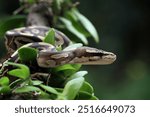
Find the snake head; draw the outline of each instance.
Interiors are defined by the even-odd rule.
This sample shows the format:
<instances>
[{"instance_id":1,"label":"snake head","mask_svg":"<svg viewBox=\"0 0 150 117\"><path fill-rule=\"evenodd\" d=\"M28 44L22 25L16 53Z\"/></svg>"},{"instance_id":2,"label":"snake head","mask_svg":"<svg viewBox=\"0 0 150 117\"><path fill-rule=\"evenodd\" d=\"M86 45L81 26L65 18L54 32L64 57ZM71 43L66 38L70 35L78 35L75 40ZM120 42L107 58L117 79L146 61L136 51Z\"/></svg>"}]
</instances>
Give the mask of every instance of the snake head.
<instances>
[{"instance_id":1,"label":"snake head","mask_svg":"<svg viewBox=\"0 0 150 117\"><path fill-rule=\"evenodd\" d=\"M76 57L70 62L73 63L80 63L86 65L102 65L109 64L113 63L116 59L116 55L114 53L105 51L100 49L89 47L79 47L81 48L77 48L74 52Z\"/></svg>"}]
</instances>

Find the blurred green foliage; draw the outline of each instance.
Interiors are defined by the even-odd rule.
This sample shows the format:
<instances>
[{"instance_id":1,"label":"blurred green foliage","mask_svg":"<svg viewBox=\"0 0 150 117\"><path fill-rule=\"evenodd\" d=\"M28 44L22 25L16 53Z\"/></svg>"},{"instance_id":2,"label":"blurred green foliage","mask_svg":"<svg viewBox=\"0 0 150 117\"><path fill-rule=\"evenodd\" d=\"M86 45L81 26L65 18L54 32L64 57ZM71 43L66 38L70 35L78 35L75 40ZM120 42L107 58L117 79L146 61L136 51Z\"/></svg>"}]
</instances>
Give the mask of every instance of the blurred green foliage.
<instances>
[{"instance_id":1,"label":"blurred green foliage","mask_svg":"<svg viewBox=\"0 0 150 117\"><path fill-rule=\"evenodd\" d=\"M82 13L90 19L98 30L100 37L100 44L95 45L93 42L89 43L93 46L96 46L103 49L113 51L117 56L117 60L114 64L107 66L89 66L85 68L88 68L89 74L89 79L96 89L96 93L100 99L150 99L150 94L149 90L150 86L150 58L149 60L150 54L149 55L150 48L149 43L150 43L149 39L150 29L149 31L150 21L150 5L148 0L118 0L114 1L106 0L93 0L95 1L87 0L80 0L80 12Z\"/></svg>"}]
</instances>

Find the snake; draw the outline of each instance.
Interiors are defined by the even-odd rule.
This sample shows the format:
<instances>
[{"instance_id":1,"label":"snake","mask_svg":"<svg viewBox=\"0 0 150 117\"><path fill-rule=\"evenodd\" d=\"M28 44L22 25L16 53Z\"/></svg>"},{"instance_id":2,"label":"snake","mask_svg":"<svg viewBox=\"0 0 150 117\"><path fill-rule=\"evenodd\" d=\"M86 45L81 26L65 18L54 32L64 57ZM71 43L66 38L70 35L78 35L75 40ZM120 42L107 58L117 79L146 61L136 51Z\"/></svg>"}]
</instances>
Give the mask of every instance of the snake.
<instances>
[{"instance_id":1,"label":"snake","mask_svg":"<svg viewBox=\"0 0 150 117\"><path fill-rule=\"evenodd\" d=\"M38 53L36 59L38 66L42 68L51 68L67 64L73 64L92 65L104 65L113 63L116 59L116 55L114 53L91 47L85 46L80 47L69 50L62 49L61 51L58 51L56 47L58 46L62 46L64 48L68 47L71 43L70 39L63 33L62 32L55 29L55 43L54 45L47 43L43 42L43 41L45 37L48 33L50 29L49 27L43 26L27 26L29 27L14 28L16 29L9 30L6 32L5 37L6 41L5 42L7 50L11 53L12 53L10 58L7 60L11 61L14 61L18 59L18 50L19 48L28 47L34 48L38 50Z\"/></svg>"}]
</instances>

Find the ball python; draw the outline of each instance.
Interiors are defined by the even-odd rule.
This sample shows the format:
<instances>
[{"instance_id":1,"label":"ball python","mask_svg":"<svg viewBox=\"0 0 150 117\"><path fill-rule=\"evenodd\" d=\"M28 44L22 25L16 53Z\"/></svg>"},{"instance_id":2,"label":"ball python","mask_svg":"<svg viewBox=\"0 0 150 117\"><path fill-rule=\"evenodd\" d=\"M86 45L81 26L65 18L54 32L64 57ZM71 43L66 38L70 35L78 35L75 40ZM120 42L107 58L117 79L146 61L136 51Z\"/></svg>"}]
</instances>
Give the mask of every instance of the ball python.
<instances>
[{"instance_id":1,"label":"ball python","mask_svg":"<svg viewBox=\"0 0 150 117\"><path fill-rule=\"evenodd\" d=\"M78 48L67 51L63 50L61 51L57 51L56 46L58 45L62 45L64 48L68 46L69 45L71 41L70 40L66 35L61 32L57 30L55 30L55 37L56 41L55 45L47 44L49 43L42 42L44 38L48 32L50 28L43 26L31 26L27 27L18 28L11 30L7 31L5 36L6 40L6 44L7 50L14 54L10 55L12 56L7 60L14 61L18 58L18 51L17 49L21 47L29 47L34 48L38 50L38 52L36 60L38 64L39 67L45 68L49 68L58 66L66 64L74 64L93 65L100 65L109 64L113 63L116 59L116 55L114 53L105 51L103 50L90 47L83 46Z\"/></svg>"}]
</instances>

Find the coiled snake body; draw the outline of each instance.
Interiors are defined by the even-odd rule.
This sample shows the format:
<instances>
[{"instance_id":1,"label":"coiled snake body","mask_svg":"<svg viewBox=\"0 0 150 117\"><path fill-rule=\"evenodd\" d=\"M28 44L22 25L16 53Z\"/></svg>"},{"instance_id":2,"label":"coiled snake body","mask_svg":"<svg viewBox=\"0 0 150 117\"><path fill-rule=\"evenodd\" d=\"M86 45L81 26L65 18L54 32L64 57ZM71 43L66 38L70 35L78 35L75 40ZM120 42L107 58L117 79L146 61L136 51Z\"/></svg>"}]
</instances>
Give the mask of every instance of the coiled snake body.
<instances>
[{"instance_id":1,"label":"coiled snake body","mask_svg":"<svg viewBox=\"0 0 150 117\"><path fill-rule=\"evenodd\" d=\"M111 52L104 51L99 49L88 47L85 46L74 49L67 51L63 50L61 51L57 51L56 46L60 46L59 45L63 46L63 48L67 47L70 43L70 41L68 37L61 32L57 30L55 30L55 38L56 40L55 45L47 44L49 43L42 42L44 38L48 32L50 28L43 26L29 26L31 27L27 27L19 28L7 31L5 36L6 38L6 46L9 52L12 53L13 53L9 59L9 60L13 59L17 57L17 49L21 47L30 47L35 48L38 50L38 54L36 60L38 64L39 67L46 68L54 67L66 64L74 64L78 63L80 64L91 65L91 64L95 65L110 64L114 62L116 58L116 55Z\"/></svg>"}]
</instances>

